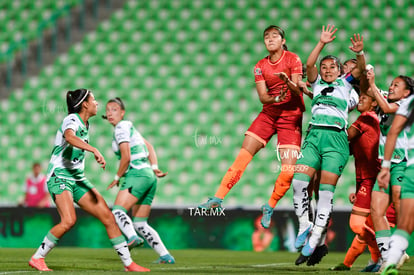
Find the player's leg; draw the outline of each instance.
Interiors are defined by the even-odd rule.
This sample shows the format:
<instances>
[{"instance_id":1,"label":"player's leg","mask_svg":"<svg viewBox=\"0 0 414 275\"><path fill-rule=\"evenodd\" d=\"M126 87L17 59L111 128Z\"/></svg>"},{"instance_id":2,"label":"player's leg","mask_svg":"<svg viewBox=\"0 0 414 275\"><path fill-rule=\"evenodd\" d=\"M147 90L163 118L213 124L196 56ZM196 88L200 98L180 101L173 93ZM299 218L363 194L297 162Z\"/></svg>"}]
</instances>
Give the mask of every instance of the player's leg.
<instances>
[{"instance_id":1,"label":"player's leg","mask_svg":"<svg viewBox=\"0 0 414 275\"><path fill-rule=\"evenodd\" d=\"M386 261L388 266L391 266L391 268L396 267L398 263L402 264L401 261L406 249L408 248L410 236L414 229L414 166L408 166L405 172L405 176L403 180L401 196L401 203L400 214L398 217L397 228L391 238L390 245L389 255Z\"/></svg>"},{"instance_id":2,"label":"player's leg","mask_svg":"<svg viewBox=\"0 0 414 275\"><path fill-rule=\"evenodd\" d=\"M143 245L144 241L137 234L134 228L133 223L127 212L138 202L138 198L131 194L130 191L134 182L135 177L129 177L127 176L124 182L121 183L121 187L117 195L112 211L118 226L127 239L127 243L130 250L131 249L137 246Z\"/></svg>"},{"instance_id":3,"label":"player's leg","mask_svg":"<svg viewBox=\"0 0 414 275\"><path fill-rule=\"evenodd\" d=\"M385 192L377 191L376 188L378 187L377 182L372 193L371 208L371 215L374 227L377 245L381 253L382 258L384 259L388 256L389 240L391 235L391 231L387 220L385 216L386 211L389 205L390 199L389 195Z\"/></svg>"},{"instance_id":4,"label":"player's leg","mask_svg":"<svg viewBox=\"0 0 414 275\"><path fill-rule=\"evenodd\" d=\"M255 154L261 149L265 147L267 143L275 133L274 126L274 119L265 114L260 113L250 126L245 135L241 150L233 163L224 176L217 191L216 192L214 197L210 198L207 202L197 206L204 209L221 208L221 204L224 198L233 187L240 179L244 172L247 166L250 162Z\"/></svg>"},{"instance_id":5,"label":"player's leg","mask_svg":"<svg viewBox=\"0 0 414 275\"><path fill-rule=\"evenodd\" d=\"M124 265L126 271L148 271L150 270L140 266L133 262L131 258L127 243L116 223L114 216L111 211L108 207L104 199L98 191L94 188L90 189L90 185L87 184L81 188L77 194L74 194L74 198L77 202L80 207L93 216L100 220L105 227L109 238L113 246L120 258Z\"/></svg>"},{"instance_id":6,"label":"player's leg","mask_svg":"<svg viewBox=\"0 0 414 275\"><path fill-rule=\"evenodd\" d=\"M49 252L56 246L60 238L68 231L72 228L76 221L76 213L73 204L73 199L71 185L66 181L56 177L52 177L48 182L48 188L55 202L61 221L50 230L44 238L42 243L30 260L29 265L41 271L49 271L49 269L44 261L44 259ZM63 183L66 188L61 188Z\"/></svg>"},{"instance_id":7,"label":"player's leg","mask_svg":"<svg viewBox=\"0 0 414 275\"><path fill-rule=\"evenodd\" d=\"M292 182L296 160L300 157L300 151L302 126L302 116L280 117L276 119L276 129L278 137L277 156L281 163L281 167L279 175L275 183L273 191L268 201L268 203L262 206L263 217L262 222L263 227L267 228L269 227L273 210L278 202L290 188Z\"/></svg>"},{"instance_id":8,"label":"player's leg","mask_svg":"<svg viewBox=\"0 0 414 275\"><path fill-rule=\"evenodd\" d=\"M155 250L160 256L156 263L175 264L175 259L169 252L165 246L159 235L157 231L149 225L147 221L151 210L151 206L153 199L155 195L157 185L156 178L154 178L150 187L144 194L135 194L140 197L138 204L133 207L133 223L134 227L138 234L146 240L149 246Z\"/></svg>"}]
</instances>

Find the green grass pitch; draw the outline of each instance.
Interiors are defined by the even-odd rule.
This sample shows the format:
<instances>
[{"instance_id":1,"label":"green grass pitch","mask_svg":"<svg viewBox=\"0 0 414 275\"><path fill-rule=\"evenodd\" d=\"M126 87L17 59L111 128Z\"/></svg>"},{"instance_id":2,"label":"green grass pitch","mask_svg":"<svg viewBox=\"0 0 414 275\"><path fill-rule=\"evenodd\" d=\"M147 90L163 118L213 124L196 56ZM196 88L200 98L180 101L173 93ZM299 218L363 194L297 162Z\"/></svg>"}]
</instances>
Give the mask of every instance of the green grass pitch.
<instances>
[{"instance_id":1,"label":"green grass pitch","mask_svg":"<svg viewBox=\"0 0 414 275\"><path fill-rule=\"evenodd\" d=\"M346 254L331 252L323 259L321 263L313 267L309 267L305 265L295 266L294 262L299 253L279 252L263 252L259 253L247 251L213 250L202 249L186 250L171 250L177 263L173 265L161 265L151 263L158 258L154 251L150 249L134 249L131 253L134 260L139 264L151 269L151 274L279 274L310 274L314 273L321 274L365 274L359 272L365 265L369 258L369 254L365 253L359 257L350 271L329 271L329 268L341 262ZM49 267L59 274L124 274L122 265L118 257L112 249L67 248L63 247L56 247L48 256L46 260ZM0 248L0 274L15 274L40 273L28 266L28 260L36 249L28 249ZM414 261L410 261L402 269L399 274L414 274Z\"/></svg>"}]
</instances>

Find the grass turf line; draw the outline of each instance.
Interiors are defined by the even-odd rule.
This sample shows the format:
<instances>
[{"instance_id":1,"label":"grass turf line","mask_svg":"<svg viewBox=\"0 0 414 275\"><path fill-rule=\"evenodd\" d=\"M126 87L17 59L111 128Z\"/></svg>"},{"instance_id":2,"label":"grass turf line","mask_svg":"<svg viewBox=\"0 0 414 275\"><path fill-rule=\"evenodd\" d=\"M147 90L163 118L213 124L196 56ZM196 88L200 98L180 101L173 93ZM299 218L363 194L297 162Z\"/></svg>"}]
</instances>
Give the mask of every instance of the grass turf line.
<instances>
[{"instance_id":1,"label":"grass turf line","mask_svg":"<svg viewBox=\"0 0 414 275\"><path fill-rule=\"evenodd\" d=\"M350 271L329 271L328 269L343 261L345 253L329 253L317 266L309 267L305 264L295 267L294 262L299 253L279 252L263 252L259 253L248 251L215 250L203 249L175 250L170 251L175 258L177 263L173 265L161 265L151 263L159 257L152 249L135 249L130 252L132 257L138 264L151 269L151 274L270 274L301 274L305 273L330 274L344 274L348 275L357 274L368 262L369 254L365 253L359 257ZM125 274L122 264L113 249L68 248L64 247L56 247L45 260L49 267L60 274ZM28 265L28 260L36 249L8 248L0 248L0 275L38 273ZM402 267L401 274L414 274L414 260Z\"/></svg>"}]
</instances>

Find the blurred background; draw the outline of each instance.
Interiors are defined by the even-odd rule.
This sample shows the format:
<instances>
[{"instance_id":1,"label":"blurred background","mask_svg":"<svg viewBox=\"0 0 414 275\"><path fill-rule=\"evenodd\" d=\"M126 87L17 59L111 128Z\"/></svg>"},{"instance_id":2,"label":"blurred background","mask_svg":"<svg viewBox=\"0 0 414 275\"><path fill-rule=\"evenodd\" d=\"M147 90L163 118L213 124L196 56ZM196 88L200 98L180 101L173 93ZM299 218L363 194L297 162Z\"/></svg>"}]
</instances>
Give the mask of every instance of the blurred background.
<instances>
[{"instance_id":1,"label":"blurred background","mask_svg":"<svg viewBox=\"0 0 414 275\"><path fill-rule=\"evenodd\" d=\"M15 208L24 195L24 182L34 162L40 162L45 174L57 128L67 113L65 98L66 91L82 87L92 90L100 105L99 115L90 120L90 143L102 152L108 163L106 171L102 171L89 153L86 162L86 175L111 205L118 189L105 190L117 170L118 163L111 149L113 127L101 118L108 99L118 96L126 102L126 118L132 121L140 133L155 146L161 170L169 171L168 177L160 180L154 203L154 209L185 209L196 206L214 194L223 176L239 151L245 132L262 107L255 89L253 70L255 64L267 55L263 40L263 31L268 25L275 24L285 29L288 49L298 54L303 63L318 40L322 24L334 24L338 29L336 40L325 48L322 55L333 54L344 60L355 57L348 48L350 44L349 38L355 33L361 33L364 37L366 60L375 67L378 86L386 91L393 78L400 74L411 76L414 53L413 2L408 0L282 0L278 1L262 0L63 0L0 0L0 23L2 27L0 43L0 205L5 208ZM275 152L277 139L273 138L265 149L260 151L246 170L242 178L225 199L224 206L231 210L245 209L253 213L247 230L254 230L253 221L261 205L268 200L279 172L280 163ZM334 210L348 213L351 208L347 195L355 190L354 162L351 157L336 190ZM292 213L292 189L280 202L277 209L285 213ZM310 99L304 96L308 108L304 116L303 131L307 128L310 112ZM357 118L358 112L354 111L350 116L350 124ZM8 213L2 224L11 224ZM348 228L346 220L342 225Z\"/></svg>"}]
</instances>

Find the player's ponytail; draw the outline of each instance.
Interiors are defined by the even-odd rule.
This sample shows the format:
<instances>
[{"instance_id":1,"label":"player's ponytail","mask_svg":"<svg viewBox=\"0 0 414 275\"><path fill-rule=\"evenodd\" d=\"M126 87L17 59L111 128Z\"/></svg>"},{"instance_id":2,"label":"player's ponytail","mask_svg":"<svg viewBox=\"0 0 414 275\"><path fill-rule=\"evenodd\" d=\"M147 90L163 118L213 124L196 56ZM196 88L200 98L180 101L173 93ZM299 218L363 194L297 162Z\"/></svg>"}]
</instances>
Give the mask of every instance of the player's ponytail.
<instances>
[{"instance_id":1,"label":"player's ponytail","mask_svg":"<svg viewBox=\"0 0 414 275\"><path fill-rule=\"evenodd\" d=\"M107 104L110 103L115 103L119 105L121 109L121 110L125 110L125 106L122 100L120 99L122 98L116 97L115 98L108 100ZM107 116L106 115L102 115L103 120L104 119L107 119Z\"/></svg>"},{"instance_id":2,"label":"player's ponytail","mask_svg":"<svg viewBox=\"0 0 414 275\"><path fill-rule=\"evenodd\" d=\"M82 107L82 103L87 100L90 94L90 91L86 89L79 89L72 91L68 91L66 95L66 99L68 110L68 114L77 113L81 112Z\"/></svg>"},{"instance_id":3,"label":"player's ponytail","mask_svg":"<svg viewBox=\"0 0 414 275\"><path fill-rule=\"evenodd\" d=\"M282 39L285 39L285 33L283 29L276 25L271 25L269 26L264 30L263 35L264 36L266 32L272 29L274 29L278 32ZM284 50L288 50L288 48L286 44L283 44L283 48Z\"/></svg>"}]
</instances>

